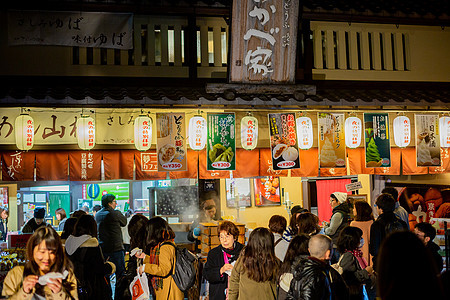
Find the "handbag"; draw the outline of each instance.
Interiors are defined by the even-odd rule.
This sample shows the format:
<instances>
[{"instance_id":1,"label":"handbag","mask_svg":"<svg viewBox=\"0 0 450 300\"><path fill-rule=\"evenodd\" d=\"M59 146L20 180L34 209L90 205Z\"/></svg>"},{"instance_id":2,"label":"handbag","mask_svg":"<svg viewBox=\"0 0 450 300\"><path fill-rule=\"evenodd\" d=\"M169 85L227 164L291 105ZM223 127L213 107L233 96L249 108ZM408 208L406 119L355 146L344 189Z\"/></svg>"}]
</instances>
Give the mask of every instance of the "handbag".
<instances>
[{"instance_id":1,"label":"handbag","mask_svg":"<svg viewBox=\"0 0 450 300\"><path fill-rule=\"evenodd\" d=\"M339 258L338 262L334 264L331 265L331 267L333 267L341 276L343 273L343 269L340 265L340 263L342 259L343 255L342 254Z\"/></svg>"},{"instance_id":2,"label":"handbag","mask_svg":"<svg viewBox=\"0 0 450 300\"><path fill-rule=\"evenodd\" d=\"M139 268L142 262L138 261L137 275L134 278L130 285L130 290L132 298L132 300L145 300L149 299L150 295L150 293L147 276L146 275L144 271L142 274L139 274Z\"/></svg>"}]
</instances>

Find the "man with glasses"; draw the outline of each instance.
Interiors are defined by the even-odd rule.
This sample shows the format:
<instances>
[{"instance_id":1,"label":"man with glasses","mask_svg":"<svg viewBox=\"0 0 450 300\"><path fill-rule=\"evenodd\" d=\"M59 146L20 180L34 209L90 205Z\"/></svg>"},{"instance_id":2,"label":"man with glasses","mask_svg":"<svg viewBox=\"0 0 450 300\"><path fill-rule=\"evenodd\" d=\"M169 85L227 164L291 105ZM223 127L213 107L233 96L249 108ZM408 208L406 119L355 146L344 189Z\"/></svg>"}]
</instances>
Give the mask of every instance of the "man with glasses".
<instances>
[{"instance_id":1,"label":"man with glasses","mask_svg":"<svg viewBox=\"0 0 450 300\"><path fill-rule=\"evenodd\" d=\"M98 239L104 255L105 259L115 264L116 268L116 282L123 275L125 268L123 238L121 228L127 225L127 219L119 210L115 210L117 203L113 194L106 194L102 196L102 209L96 213L95 219L98 227Z\"/></svg>"}]
</instances>

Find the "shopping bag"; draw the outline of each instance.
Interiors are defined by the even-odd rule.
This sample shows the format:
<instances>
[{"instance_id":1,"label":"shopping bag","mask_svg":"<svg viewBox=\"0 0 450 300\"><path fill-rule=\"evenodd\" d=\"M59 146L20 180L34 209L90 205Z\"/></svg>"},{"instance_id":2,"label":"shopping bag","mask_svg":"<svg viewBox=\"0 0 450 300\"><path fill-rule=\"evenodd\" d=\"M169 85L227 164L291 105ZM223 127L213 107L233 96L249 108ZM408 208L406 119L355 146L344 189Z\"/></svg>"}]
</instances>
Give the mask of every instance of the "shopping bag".
<instances>
[{"instance_id":1,"label":"shopping bag","mask_svg":"<svg viewBox=\"0 0 450 300\"><path fill-rule=\"evenodd\" d=\"M144 271L141 276L138 272L137 274L133 280L130 285L130 290L132 298L132 300L145 300L149 299L150 295L150 293L147 276L146 275Z\"/></svg>"}]
</instances>

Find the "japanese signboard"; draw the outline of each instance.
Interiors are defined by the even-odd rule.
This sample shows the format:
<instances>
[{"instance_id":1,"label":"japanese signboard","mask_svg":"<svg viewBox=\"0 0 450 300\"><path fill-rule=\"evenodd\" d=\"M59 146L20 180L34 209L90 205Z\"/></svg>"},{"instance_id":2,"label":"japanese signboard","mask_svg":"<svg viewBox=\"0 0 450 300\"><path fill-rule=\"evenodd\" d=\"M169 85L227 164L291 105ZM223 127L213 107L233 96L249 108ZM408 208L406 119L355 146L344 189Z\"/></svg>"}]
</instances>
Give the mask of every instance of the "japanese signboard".
<instances>
[{"instance_id":1,"label":"japanese signboard","mask_svg":"<svg viewBox=\"0 0 450 300\"><path fill-rule=\"evenodd\" d=\"M300 168L300 164L297 140L295 113L276 113L274 114L268 114L269 121L270 139L272 158L273 170L292 169Z\"/></svg>"},{"instance_id":2,"label":"japanese signboard","mask_svg":"<svg viewBox=\"0 0 450 300\"><path fill-rule=\"evenodd\" d=\"M287 0L276 1L272 0L263 1L253 0L234 0L232 11L232 34L230 82L263 83L293 83L295 79L295 64L299 1Z\"/></svg>"},{"instance_id":3,"label":"japanese signboard","mask_svg":"<svg viewBox=\"0 0 450 300\"><path fill-rule=\"evenodd\" d=\"M345 119L344 114L324 113L318 113L318 128L319 136L318 140L319 148L319 168L333 168L340 167L345 168L346 164L346 159L345 136L344 125Z\"/></svg>"},{"instance_id":4,"label":"japanese signboard","mask_svg":"<svg viewBox=\"0 0 450 300\"><path fill-rule=\"evenodd\" d=\"M440 149L440 141L438 129L439 123L439 119L438 115L417 115L416 113L415 118L416 142L416 150L417 166L441 166Z\"/></svg>"},{"instance_id":5,"label":"japanese signboard","mask_svg":"<svg viewBox=\"0 0 450 300\"><path fill-rule=\"evenodd\" d=\"M207 116L207 170L235 170L236 159L235 132L235 113L208 113Z\"/></svg>"},{"instance_id":6,"label":"japanese signboard","mask_svg":"<svg viewBox=\"0 0 450 300\"><path fill-rule=\"evenodd\" d=\"M263 206L280 205L281 203L280 192L280 188L279 184L280 180L279 177L270 176L265 178L258 178L254 179L255 201L255 206Z\"/></svg>"},{"instance_id":7,"label":"japanese signboard","mask_svg":"<svg viewBox=\"0 0 450 300\"><path fill-rule=\"evenodd\" d=\"M77 12L37 11L8 11L8 43L10 46L17 45L47 45L112 48L125 50L133 48L133 15L129 13Z\"/></svg>"},{"instance_id":8,"label":"japanese signboard","mask_svg":"<svg viewBox=\"0 0 450 300\"><path fill-rule=\"evenodd\" d=\"M364 130L365 152L366 167L391 167L389 132L389 121L388 114L384 113L379 114L365 113L364 116Z\"/></svg>"},{"instance_id":9,"label":"japanese signboard","mask_svg":"<svg viewBox=\"0 0 450 300\"><path fill-rule=\"evenodd\" d=\"M186 156L187 158L185 119L185 113L156 113L157 139L158 170L159 171L187 171L187 163Z\"/></svg>"}]
</instances>

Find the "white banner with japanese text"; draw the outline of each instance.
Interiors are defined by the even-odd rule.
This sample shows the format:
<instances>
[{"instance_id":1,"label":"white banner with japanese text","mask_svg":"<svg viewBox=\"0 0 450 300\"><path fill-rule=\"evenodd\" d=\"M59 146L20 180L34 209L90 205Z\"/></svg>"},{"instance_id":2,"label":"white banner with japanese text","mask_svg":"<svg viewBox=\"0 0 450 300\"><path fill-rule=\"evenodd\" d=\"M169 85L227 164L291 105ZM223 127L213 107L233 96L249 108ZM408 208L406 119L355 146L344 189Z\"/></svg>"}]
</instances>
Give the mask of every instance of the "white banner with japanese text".
<instances>
[{"instance_id":1,"label":"white banner with japanese text","mask_svg":"<svg viewBox=\"0 0 450 300\"><path fill-rule=\"evenodd\" d=\"M8 42L9 46L22 45L50 45L67 46L111 48L124 50L133 48L133 15L129 13L78 12L38 11L8 11Z\"/></svg>"}]
</instances>

